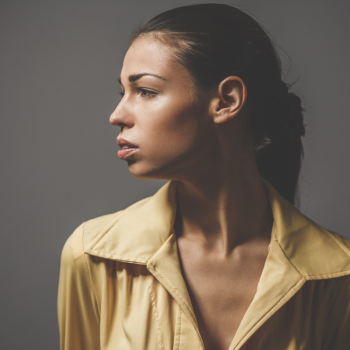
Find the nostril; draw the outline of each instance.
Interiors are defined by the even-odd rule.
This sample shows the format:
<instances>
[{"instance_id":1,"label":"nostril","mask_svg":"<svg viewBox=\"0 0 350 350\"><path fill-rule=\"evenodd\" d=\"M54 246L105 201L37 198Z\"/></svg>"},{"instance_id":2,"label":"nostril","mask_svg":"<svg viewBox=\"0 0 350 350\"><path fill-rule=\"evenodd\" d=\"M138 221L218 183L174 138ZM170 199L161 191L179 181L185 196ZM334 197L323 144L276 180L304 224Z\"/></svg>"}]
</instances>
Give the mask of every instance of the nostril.
<instances>
[{"instance_id":1,"label":"nostril","mask_svg":"<svg viewBox=\"0 0 350 350\"><path fill-rule=\"evenodd\" d=\"M122 123L118 123L116 124L114 124L122 129L119 131L123 131L123 128L127 125Z\"/></svg>"}]
</instances>

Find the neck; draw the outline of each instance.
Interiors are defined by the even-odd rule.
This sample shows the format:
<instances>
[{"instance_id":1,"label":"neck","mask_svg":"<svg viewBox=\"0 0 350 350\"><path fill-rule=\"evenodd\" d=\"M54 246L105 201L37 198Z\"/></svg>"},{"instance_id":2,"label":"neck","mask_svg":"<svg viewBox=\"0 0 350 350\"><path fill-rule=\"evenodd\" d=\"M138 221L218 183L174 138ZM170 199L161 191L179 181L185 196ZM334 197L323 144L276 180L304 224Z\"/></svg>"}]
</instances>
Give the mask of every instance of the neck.
<instances>
[{"instance_id":1,"label":"neck","mask_svg":"<svg viewBox=\"0 0 350 350\"><path fill-rule=\"evenodd\" d=\"M231 154L208 164L208 158L202 166L196 163L196 170L191 172L191 178L183 181L178 181L178 204L175 227L178 237L196 240L208 249L218 251L220 255L227 256L239 245L246 243L254 239L270 240L271 229L273 220L272 213L262 180L258 172L254 157L241 154L236 154L234 160Z\"/></svg>"}]
</instances>

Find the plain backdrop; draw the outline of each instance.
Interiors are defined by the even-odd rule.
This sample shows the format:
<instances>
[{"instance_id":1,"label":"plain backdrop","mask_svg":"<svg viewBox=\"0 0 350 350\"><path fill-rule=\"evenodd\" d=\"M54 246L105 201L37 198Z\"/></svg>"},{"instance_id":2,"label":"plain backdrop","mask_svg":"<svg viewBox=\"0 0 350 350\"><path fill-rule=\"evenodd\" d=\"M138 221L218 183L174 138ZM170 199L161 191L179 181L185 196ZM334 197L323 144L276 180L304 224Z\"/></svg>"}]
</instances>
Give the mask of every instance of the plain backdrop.
<instances>
[{"instance_id":1,"label":"plain backdrop","mask_svg":"<svg viewBox=\"0 0 350 350\"><path fill-rule=\"evenodd\" d=\"M129 173L126 162L118 159L115 139L120 129L110 125L107 119L119 101L118 78L131 31L161 11L189 3L185 1L80 0L0 1L1 92L0 97L1 129L1 167L0 316L0 345L2 349L58 349L59 345L56 306L60 253L66 239L80 223L91 218L120 210L140 199L153 194L165 181L137 180ZM301 177L301 211L324 227L350 237L349 222L350 172L349 161L350 39L350 2L346 0L267 0L245 1L238 2L218 1L236 5L257 17L278 44L284 64L286 82L295 82L294 89L302 98L306 112L307 136L304 141L305 156Z\"/></svg>"}]
</instances>

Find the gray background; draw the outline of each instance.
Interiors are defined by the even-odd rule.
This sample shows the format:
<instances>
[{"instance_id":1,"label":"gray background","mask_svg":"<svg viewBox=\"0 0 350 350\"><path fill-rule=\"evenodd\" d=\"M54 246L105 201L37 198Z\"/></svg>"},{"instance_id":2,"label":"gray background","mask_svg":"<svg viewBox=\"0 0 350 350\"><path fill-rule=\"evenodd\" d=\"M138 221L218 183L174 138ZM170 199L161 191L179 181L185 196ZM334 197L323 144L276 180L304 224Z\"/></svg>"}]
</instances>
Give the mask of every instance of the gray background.
<instances>
[{"instance_id":1,"label":"gray background","mask_svg":"<svg viewBox=\"0 0 350 350\"><path fill-rule=\"evenodd\" d=\"M125 162L118 159L115 139L119 129L110 125L108 119L119 100L117 81L131 30L160 11L184 4L189 1L129 1L124 0L91 1L13 0L0 2L1 94L1 194L0 291L1 308L0 347L6 349L58 349L58 337L56 303L60 253L65 240L82 221L121 209L140 199L152 194L165 182L134 179L129 173ZM350 147L348 135L350 128L349 108L350 78L349 17L350 4L349 0L292 0L258 0L235 2L258 18L281 47L287 82L297 81L293 88L302 98L306 109L307 137L304 142L306 154L301 176L301 211L322 225L350 237L349 223L350 169L348 161Z\"/></svg>"}]
</instances>

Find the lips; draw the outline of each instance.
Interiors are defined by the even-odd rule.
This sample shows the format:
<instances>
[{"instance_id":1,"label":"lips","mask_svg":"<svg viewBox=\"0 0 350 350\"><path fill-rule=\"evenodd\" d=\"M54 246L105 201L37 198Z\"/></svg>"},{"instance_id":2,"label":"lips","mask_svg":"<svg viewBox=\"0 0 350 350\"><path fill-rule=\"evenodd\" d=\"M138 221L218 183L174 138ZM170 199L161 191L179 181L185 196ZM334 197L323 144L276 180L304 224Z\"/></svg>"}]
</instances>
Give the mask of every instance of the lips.
<instances>
[{"instance_id":1,"label":"lips","mask_svg":"<svg viewBox=\"0 0 350 350\"><path fill-rule=\"evenodd\" d=\"M125 139L121 138L117 138L117 142L121 150L118 151L118 156L120 159L124 159L129 156L133 154L139 150L138 146Z\"/></svg>"},{"instance_id":2,"label":"lips","mask_svg":"<svg viewBox=\"0 0 350 350\"><path fill-rule=\"evenodd\" d=\"M120 148L138 148L138 146L125 139L121 138L117 138L117 142Z\"/></svg>"}]
</instances>

